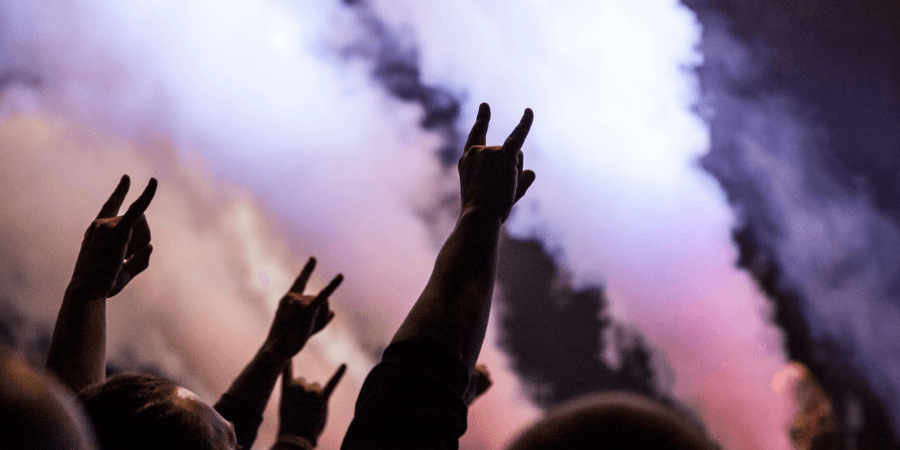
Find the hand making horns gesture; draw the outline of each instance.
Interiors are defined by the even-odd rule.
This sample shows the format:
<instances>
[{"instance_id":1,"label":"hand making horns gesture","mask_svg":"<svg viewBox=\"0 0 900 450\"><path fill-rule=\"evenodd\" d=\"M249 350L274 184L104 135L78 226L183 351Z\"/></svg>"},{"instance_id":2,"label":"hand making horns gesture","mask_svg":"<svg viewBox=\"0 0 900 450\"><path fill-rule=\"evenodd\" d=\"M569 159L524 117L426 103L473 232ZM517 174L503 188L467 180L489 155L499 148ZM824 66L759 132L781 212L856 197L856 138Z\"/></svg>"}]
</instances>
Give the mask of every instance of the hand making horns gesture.
<instances>
[{"instance_id":1,"label":"hand making horns gesture","mask_svg":"<svg viewBox=\"0 0 900 450\"><path fill-rule=\"evenodd\" d=\"M317 383L308 383L302 378L293 378L292 365L290 361L284 367L282 377L282 393L281 397L279 434L288 434L300 436L308 440L314 445L324 429L327 417L327 406L329 398L346 371L346 364L342 364L323 388Z\"/></svg>"},{"instance_id":2,"label":"hand making horns gesture","mask_svg":"<svg viewBox=\"0 0 900 450\"><path fill-rule=\"evenodd\" d=\"M486 135L490 118L490 109L487 103L481 103L476 120L466 142L464 152L458 164L460 174L462 207L463 212L481 212L495 214L504 222L507 218L513 205L520 199L535 180L535 173L530 170L523 170L524 156L521 148L530 129L533 119L532 109L526 109L520 122L509 136L502 146L486 146Z\"/></svg>"},{"instance_id":3,"label":"hand making horns gesture","mask_svg":"<svg viewBox=\"0 0 900 450\"><path fill-rule=\"evenodd\" d=\"M138 274L147 268L152 250L150 231L144 214L156 192L157 181L152 177L144 191L122 216L117 215L130 186L130 178L124 174L118 185L85 233L70 285L82 289L85 296L109 298L116 295Z\"/></svg>"},{"instance_id":4,"label":"hand making horns gesture","mask_svg":"<svg viewBox=\"0 0 900 450\"><path fill-rule=\"evenodd\" d=\"M334 312L329 309L329 297L342 282L343 276L339 274L316 296L302 294L316 264L315 258L310 258L293 285L280 302L267 339L272 349L282 356L288 358L292 357L300 351L310 337L324 328L334 316Z\"/></svg>"}]
</instances>

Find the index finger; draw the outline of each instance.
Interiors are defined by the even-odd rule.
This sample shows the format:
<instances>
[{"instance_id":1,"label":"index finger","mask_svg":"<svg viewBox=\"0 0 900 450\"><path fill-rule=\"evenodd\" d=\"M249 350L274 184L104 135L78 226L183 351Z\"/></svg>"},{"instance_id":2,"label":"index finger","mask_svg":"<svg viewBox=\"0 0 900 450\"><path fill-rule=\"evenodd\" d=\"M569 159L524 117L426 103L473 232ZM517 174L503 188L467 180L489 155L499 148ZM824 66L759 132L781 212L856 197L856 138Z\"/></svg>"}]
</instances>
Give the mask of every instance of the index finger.
<instances>
[{"instance_id":1,"label":"index finger","mask_svg":"<svg viewBox=\"0 0 900 450\"><path fill-rule=\"evenodd\" d=\"M310 276L314 269L316 264L316 260L314 257L310 257L292 286L289 291L290 292L301 294L304 292L305 288Z\"/></svg>"},{"instance_id":2,"label":"index finger","mask_svg":"<svg viewBox=\"0 0 900 450\"><path fill-rule=\"evenodd\" d=\"M147 186L143 192L134 203L132 203L116 227L124 227L124 229L131 229L141 215L143 215L153 198L155 194L157 186L157 181L155 178L151 178Z\"/></svg>"},{"instance_id":3,"label":"index finger","mask_svg":"<svg viewBox=\"0 0 900 450\"><path fill-rule=\"evenodd\" d=\"M97 219L111 218L116 216L130 187L130 179L127 174L122 176L119 183L111 195L102 207L96 218Z\"/></svg>"},{"instance_id":4,"label":"index finger","mask_svg":"<svg viewBox=\"0 0 900 450\"><path fill-rule=\"evenodd\" d=\"M490 119L490 109L488 103L480 103L479 110L475 122L471 130L465 145L464 150L466 150L475 145L486 145L486 136Z\"/></svg>"},{"instance_id":5,"label":"index finger","mask_svg":"<svg viewBox=\"0 0 900 450\"><path fill-rule=\"evenodd\" d=\"M326 385L323 390L326 398L330 397L330 396L345 373L347 368L347 364L342 364Z\"/></svg>"},{"instance_id":6,"label":"index finger","mask_svg":"<svg viewBox=\"0 0 900 450\"><path fill-rule=\"evenodd\" d=\"M522 118L519 123L504 143L502 147L502 152L510 154L514 154L520 150L527 136L533 121L533 112L530 108L526 108Z\"/></svg>"}]
</instances>

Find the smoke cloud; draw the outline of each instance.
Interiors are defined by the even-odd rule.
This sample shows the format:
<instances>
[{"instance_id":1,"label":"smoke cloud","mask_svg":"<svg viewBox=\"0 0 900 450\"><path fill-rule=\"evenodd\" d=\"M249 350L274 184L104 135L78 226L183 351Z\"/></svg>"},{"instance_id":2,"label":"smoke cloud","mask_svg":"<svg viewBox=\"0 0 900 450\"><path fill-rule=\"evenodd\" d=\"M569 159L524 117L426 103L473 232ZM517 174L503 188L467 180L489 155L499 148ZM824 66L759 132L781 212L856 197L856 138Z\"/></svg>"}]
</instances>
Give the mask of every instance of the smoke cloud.
<instances>
[{"instance_id":1,"label":"smoke cloud","mask_svg":"<svg viewBox=\"0 0 900 450\"><path fill-rule=\"evenodd\" d=\"M897 150L900 140L900 30L897 26L900 10L895 2L818 2L813 9L800 2L685 1L696 11L704 27L703 51L706 59L699 73L705 98L711 110L711 148L702 165L717 177L738 215L734 233L741 250L740 265L749 270L777 305L775 320L784 328L789 356L808 365L834 399L846 448L892 448L898 445L896 434L900 427L900 403L896 400L900 379L896 325L900 319L897 285L900 280L895 259L900 241L900 203L897 199Z\"/></svg>"},{"instance_id":2,"label":"smoke cloud","mask_svg":"<svg viewBox=\"0 0 900 450\"><path fill-rule=\"evenodd\" d=\"M786 449L788 411L769 383L784 363L778 332L766 322L766 302L746 275L732 267L738 255L728 236L734 217L717 185L695 163L708 148L709 130L693 109L700 97L691 67L700 63L700 29L691 12L675 1L563 3L460 0L438 6L389 0L368 2L151 2L109 3L98 0L63 4L22 0L0 5L0 74L12 70L40 77L40 87L10 84L0 105L2 149L2 290L25 322L50 328L85 226L122 173L130 173L136 187L153 175L161 187L148 213L155 249L150 268L109 305L110 358L120 368L152 366L213 401L261 343L276 303L310 253L320 259L315 288L339 271L347 277L332 301L339 316L294 363L305 378L323 380L343 361L351 367L335 394L322 448L338 448L361 382L426 282L439 245L451 223L456 183L452 162L480 101L489 101L494 112L488 142L501 143L527 105L538 116L525 148L526 163L539 179L510 220L507 231L518 243L538 239L567 279L560 292L604 293L608 318L632 328L671 365L670 393L697 413L727 449ZM482 356L497 383L472 409L463 448L500 448L539 414L497 342L522 337L505 335L498 322L513 298L497 305ZM270 444L276 420L270 407L258 446ZM272 278L268 288L258 282L259 271ZM582 389L557 382L558 393Z\"/></svg>"}]
</instances>

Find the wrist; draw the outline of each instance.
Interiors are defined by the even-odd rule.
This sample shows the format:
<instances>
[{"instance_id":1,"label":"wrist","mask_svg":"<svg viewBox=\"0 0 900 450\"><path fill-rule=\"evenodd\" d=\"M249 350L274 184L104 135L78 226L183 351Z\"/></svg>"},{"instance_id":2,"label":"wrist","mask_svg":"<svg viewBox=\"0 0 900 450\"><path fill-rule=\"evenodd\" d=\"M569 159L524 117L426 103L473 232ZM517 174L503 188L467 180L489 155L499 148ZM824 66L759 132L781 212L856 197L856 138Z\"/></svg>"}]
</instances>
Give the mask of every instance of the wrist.
<instances>
[{"instance_id":1,"label":"wrist","mask_svg":"<svg viewBox=\"0 0 900 450\"><path fill-rule=\"evenodd\" d=\"M276 340L268 339L260 349L257 356L265 360L278 364L286 364L296 353L291 354L291 350L286 348L287 346L279 344Z\"/></svg>"},{"instance_id":2,"label":"wrist","mask_svg":"<svg viewBox=\"0 0 900 450\"><path fill-rule=\"evenodd\" d=\"M278 429L278 434L294 435L303 437L303 438L315 443L324 430L324 426L319 427L310 421L298 420L289 420L282 414ZM298 419L296 416L294 419Z\"/></svg>"},{"instance_id":3,"label":"wrist","mask_svg":"<svg viewBox=\"0 0 900 450\"><path fill-rule=\"evenodd\" d=\"M96 289L85 284L72 281L68 285L64 294L66 298L74 299L80 301L105 301L106 297L103 293L99 293Z\"/></svg>"},{"instance_id":4,"label":"wrist","mask_svg":"<svg viewBox=\"0 0 900 450\"><path fill-rule=\"evenodd\" d=\"M316 443L300 435L289 433L279 433L276 443L282 445L286 444L291 447L306 450L311 450L315 447Z\"/></svg>"},{"instance_id":5,"label":"wrist","mask_svg":"<svg viewBox=\"0 0 900 450\"><path fill-rule=\"evenodd\" d=\"M495 226L499 227L504 221L503 215L495 209L483 207L471 206L466 207L464 206L460 213L459 222L468 222L484 226Z\"/></svg>"}]
</instances>

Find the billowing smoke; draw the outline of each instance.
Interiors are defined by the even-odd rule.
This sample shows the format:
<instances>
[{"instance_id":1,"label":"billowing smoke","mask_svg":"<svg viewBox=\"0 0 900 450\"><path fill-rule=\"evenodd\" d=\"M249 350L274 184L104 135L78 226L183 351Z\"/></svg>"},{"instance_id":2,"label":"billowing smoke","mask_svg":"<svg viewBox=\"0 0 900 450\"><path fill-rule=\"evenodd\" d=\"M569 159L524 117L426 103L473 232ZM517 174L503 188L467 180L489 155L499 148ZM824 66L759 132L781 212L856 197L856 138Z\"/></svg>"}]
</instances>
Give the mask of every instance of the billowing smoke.
<instances>
[{"instance_id":1,"label":"billowing smoke","mask_svg":"<svg viewBox=\"0 0 900 450\"><path fill-rule=\"evenodd\" d=\"M390 94L400 100L418 105L423 110L419 124L423 129L437 134L441 139L437 152L443 166L449 167L455 164L462 152L462 139L458 129L461 103L459 95L446 87L424 83L422 79L419 51L412 38L390 28L366 1L345 1L352 12L353 20L341 35L347 40L339 50L340 55L349 59L359 58L372 63L370 76Z\"/></svg>"},{"instance_id":2,"label":"billowing smoke","mask_svg":"<svg viewBox=\"0 0 900 450\"><path fill-rule=\"evenodd\" d=\"M879 0L855 2L825 1L812 4L796 1L751 2L686 0L704 25L703 50L706 59L699 73L706 105L711 109L711 150L702 162L723 187L738 216L734 231L741 255L740 263L776 302L775 321L784 329L788 356L807 365L832 397L841 426L845 448L897 448L900 423L900 335L896 324L900 323L900 272L895 260L900 248L900 180L897 176L900 156L900 3Z\"/></svg>"},{"instance_id":3,"label":"billowing smoke","mask_svg":"<svg viewBox=\"0 0 900 450\"><path fill-rule=\"evenodd\" d=\"M25 322L50 327L85 226L122 173L130 173L135 187L152 175L161 180L159 193L148 211L155 249L150 269L110 304L110 357L116 367L152 365L212 401L261 343L275 304L310 253L318 257L317 287L337 271L347 276L333 301L338 317L296 361L297 374L323 380L342 361L351 369L336 392L322 448L337 448L366 373L426 282L440 240L447 235L460 135L473 121L478 101L493 106L489 143L501 143L526 106L536 111L535 125L525 147L525 165L537 171L537 182L510 219L508 241L525 245L537 238L546 253L506 261L519 269L548 256L558 276L547 301L560 301L557 328L584 319L585 327L638 330L620 334L624 348L655 348L672 367L661 386L699 415L726 449L787 449L785 425L788 418L769 382L784 363L778 333L765 322L765 301L746 275L731 267L737 253L729 239L732 216L717 186L694 163L708 148L706 124L691 110L699 99L692 67L700 63L700 30L692 14L676 1L549 3L511 0L442 2L340 2L335 0L292 3L278 1L104 2L61 3L23 0L0 4L0 72L34 73L41 85L9 84L0 106L2 289ZM472 409L462 448L499 448L539 413L510 367L522 362L498 350L497 340L515 345L533 337L508 334L496 325L516 303L499 301L481 359L489 364L496 384ZM608 385L583 375L577 386L560 381L571 367L559 366L549 404L578 392ZM594 331L585 329L586 355L604 349ZM276 417L267 413L260 447L270 443ZM609 357L609 367L649 367ZM509 277L497 292L502 298L515 284ZM272 279L267 288L256 279L261 270ZM527 364L517 369L524 374L536 367Z\"/></svg>"},{"instance_id":4,"label":"billowing smoke","mask_svg":"<svg viewBox=\"0 0 900 450\"><path fill-rule=\"evenodd\" d=\"M590 287L574 292L555 262L538 241L527 238L518 238L505 234L497 281L504 292L505 307L500 315L502 348L509 353L516 371L530 385L531 397L541 407L548 408L578 396L601 390L623 389L657 397L661 395L650 361L649 349L645 347L640 334L614 323L606 310L607 303L598 287ZM437 153L445 169L449 172L462 153L461 126L458 122L461 102L448 88L423 84L418 49L404 39L402 30L392 30L377 14L368 2L348 2L353 12L353 20L342 35L350 37L340 53L347 58L357 58L371 62L371 78L390 94L403 101L419 104L424 109L420 125L423 129L437 132L443 138ZM433 209L423 214L423 218L444 234L458 214L459 206L454 185L452 190L438 200ZM604 358L604 353L609 353L622 365L614 370ZM606 342L610 337L617 338L618 345ZM565 352L553 351L561 347L566 348Z\"/></svg>"}]
</instances>

